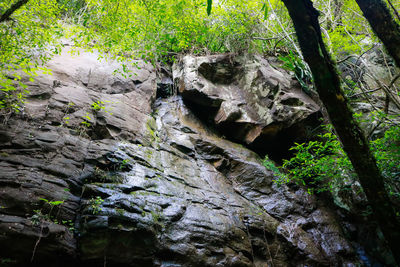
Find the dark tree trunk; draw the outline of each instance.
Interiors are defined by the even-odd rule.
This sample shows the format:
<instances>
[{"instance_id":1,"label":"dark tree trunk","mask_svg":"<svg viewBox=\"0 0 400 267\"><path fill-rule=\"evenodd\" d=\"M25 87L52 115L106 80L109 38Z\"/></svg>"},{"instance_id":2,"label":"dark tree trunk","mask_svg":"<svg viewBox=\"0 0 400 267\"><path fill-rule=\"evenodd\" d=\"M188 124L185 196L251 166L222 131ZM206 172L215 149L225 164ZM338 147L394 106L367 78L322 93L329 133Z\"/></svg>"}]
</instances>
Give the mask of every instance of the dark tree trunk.
<instances>
[{"instance_id":1,"label":"dark tree trunk","mask_svg":"<svg viewBox=\"0 0 400 267\"><path fill-rule=\"evenodd\" d=\"M293 21L300 46L305 60L308 64L312 72L315 85L321 100L326 108L331 121L340 139L344 149L352 163L363 189L372 208L373 213L398 264L400 264L400 227L397 221L394 209L390 201L384 186L383 178L377 166L375 159L370 151L368 142L357 124L353 118L351 110L343 93L335 65L331 59L326 49L322 39L318 18L319 13L313 6L311 0L283 0Z\"/></svg>"},{"instance_id":2,"label":"dark tree trunk","mask_svg":"<svg viewBox=\"0 0 400 267\"><path fill-rule=\"evenodd\" d=\"M385 2L381 0L356 0L357 3L371 26L373 30L385 46L388 52L394 59L398 67L400 67L400 25L395 21L390 12Z\"/></svg>"},{"instance_id":3,"label":"dark tree trunk","mask_svg":"<svg viewBox=\"0 0 400 267\"><path fill-rule=\"evenodd\" d=\"M5 11L3 15L1 15L0 19L0 23L9 19L12 14L21 7L29 1L27 0L20 0L18 1L12 5L9 9Z\"/></svg>"}]
</instances>

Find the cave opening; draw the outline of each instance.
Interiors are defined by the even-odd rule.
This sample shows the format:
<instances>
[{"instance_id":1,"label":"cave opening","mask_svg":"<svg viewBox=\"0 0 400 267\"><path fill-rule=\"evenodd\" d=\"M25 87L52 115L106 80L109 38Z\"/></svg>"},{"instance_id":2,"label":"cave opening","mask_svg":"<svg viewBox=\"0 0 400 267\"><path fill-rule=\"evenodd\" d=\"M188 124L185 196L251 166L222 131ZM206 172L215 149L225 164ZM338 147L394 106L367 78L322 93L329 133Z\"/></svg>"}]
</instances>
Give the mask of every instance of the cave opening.
<instances>
[{"instance_id":1,"label":"cave opening","mask_svg":"<svg viewBox=\"0 0 400 267\"><path fill-rule=\"evenodd\" d=\"M233 142L238 143L255 152L262 158L266 156L278 164L281 165L285 159L289 159L294 156L294 152L290 148L296 143L301 143L317 139L317 134L321 133L321 120L322 116L321 112L316 112L305 119L289 127L285 128L279 125L271 125L271 127L275 126L281 129L275 134L270 134L268 133L262 134L249 144L243 141L243 137L253 125L242 124L235 122L224 123L220 125L216 125L214 119L219 109L219 105L211 106L207 106L191 101L183 97L183 101L188 108L202 121L217 134Z\"/></svg>"}]
</instances>

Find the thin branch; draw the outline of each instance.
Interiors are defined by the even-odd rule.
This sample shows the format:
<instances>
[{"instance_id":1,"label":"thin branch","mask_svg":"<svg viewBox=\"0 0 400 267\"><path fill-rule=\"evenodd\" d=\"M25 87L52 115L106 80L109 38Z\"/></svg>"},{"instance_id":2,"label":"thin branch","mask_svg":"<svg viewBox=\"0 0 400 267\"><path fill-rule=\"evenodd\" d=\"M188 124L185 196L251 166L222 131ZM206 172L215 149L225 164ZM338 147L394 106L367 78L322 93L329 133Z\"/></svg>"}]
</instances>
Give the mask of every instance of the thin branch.
<instances>
[{"instance_id":1,"label":"thin branch","mask_svg":"<svg viewBox=\"0 0 400 267\"><path fill-rule=\"evenodd\" d=\"M387 0L389 4L393 10L398 19L400 20L400 16L398 12L392 3L391 0Z\"/></svg>"},{"instance_id":2,"label":"thin branch","mask_svg":"<svg viewBox=\"0 0 400 267\"><path fill-rule=\"evenodd\" d=\"M371 78L375 80L379 87L383 89L384 91L389 97L392 101L392 103L394 103L399 110L400 108L400 99L389 90L391 89L387 86L373 75L372 73L367 73L365 74L371 77Z\"/></svg>"},{"instance_id":3,"label":"thin branch","mask_svg":"<svg viewBox=\"0 0 400 267\"><path fill-rule=\"evenodd\" d=\"M391 88L394 84L399 77L400 79L400 73L396 75L392 80L389 85L389 88Z\"/></svg>"},{"instance_id":4,"label":"thin branch","mask_svg":"<svg viewBox=\"0 0 400 267\"><path fill-rule=\"evenodd\" d=\"M252 39L257 40L268 41L278 39L281 37L274 37L266 38L260 37L254 36L256 37L252 37Z\"/></svg>"},{"instance_id":5,"label":"thin branch","mask_svg":"<svg viewBox=\"0 0 400 267\"><path fill-rule=\"evenodd\" d=\"M371 50L376 46L374 44L372 47L368 48L368 49L363 51L362 54L358 55L350 55L341 60L340 60L335 63L339 64L342 63L347 60L353 57L357 57L356 64L362 56Z\"/></svg>"},{"instance_id":6,"label":"thin branch","mask_svg":"<svg viewBox=\"0 0 400 267\"><path fill-rule=\"evenodd\" d=\"M287 36L284 36L278 40L275 44L273 48L273 51L276 51L276 48L279 43L283 40L287 38Z\"/></svg>"},{"instance_id":7,"label":"thin branch","mask_svg":"<svg viewBox=\"0 0 400 267\"><path fill-rule=\"evenodd\" d=\"M24 5L29 1L27 0L19 0L19 1L15 3L7 10L6 11L3 15L1 15L0 19L0 23L4 21L8 20L13 13Z\"/></svg>"},{"instance_id":8,"label":"thin branch","mask_svg":"<svg viewBox=\"0 0 400 267\"><path fill-rule=\"evenodd\" d=\"M394 84L400 77L400 73L398 74L393 78L388 87L391 88ZM380 86L380 87L366 91L364 92L369 93L375 92L382 89L382 86ZM352 98L357 97L363 94L364 93L357 93L355 94L350 95L347 97Z\"/></svg>"},{"instance_id":9,"label":"thin branch","mask_svg":"<svg viewBox=\"0 0 400 267\"><path fill-rule=\"evenodd\" d=\"M259 37L255 36L251 38L255 40L261 40L266 41L280 39L282 38L279 36L278 36L267 38ZM292 35L296 33L294 32L290 32L292 33L288 33L288 35ZM283 39L288 37L286 36Z\"/></svg>"},{"instance_id":10,"label":"thin branch","mask_svg":"<svg viewBox=\"0 0 400 267\"><path fill-rule=\"evenodd\" d=\"M357 93L347 96L349 98L354 98L364 94L364 92L360 92L362 93ZM378 87L380 88L377 88L365 91L365 93L370 93L378 91L382 89L382 87Z\"/></svg>"},{"instance_id":11,"label":"thin branch","mask_svg":"<svg viewBox=\"0 0 400 267\"><path fill-rule=\"evenodd\" d=\"M300 58L303 60L303 56L300 50L294 41L290 36L281 22L274 9L270 1L271 0L268 0L268 3L270 7L270 9L275 17L283 32L286 36L287 39L289 39L296 51Z\"/></svg>"},{"instance_id":12,"label":"thin branch","mask_svg":"<svg viewBox=\"0 0 400 267\"><path fill-rule=\"evenodd\" d=\"M357 59L360 60L366 70L365 76L366 75L373 79L378 86L379 86L377 90L382 89L390 99L395 104L398 109L400 109L400 98L396 95L391 92L390 87L392 86L388 86L379 80L370 70L367 66L366 62L360 57ZM394 84L399 77L398 76L400 75L396 75L396 77L391 81L390 85L394 85ZM348 63L350 64L357 68L361 69L361 67L356 64L352 63ZM354 98L355 95L350 96Z\"/></svg>"},{"instance_id":13,"label":"thin branch","mask_svg":"<svg viewBox=\"0 0 400 267\"><path fill-rule=\"evenodd\" d=\"M355 55L350 55L346 57L345 58L340 60L335 63L339 64L342 63L353 57L358 57Z\"/></svg>"}]
</instances>

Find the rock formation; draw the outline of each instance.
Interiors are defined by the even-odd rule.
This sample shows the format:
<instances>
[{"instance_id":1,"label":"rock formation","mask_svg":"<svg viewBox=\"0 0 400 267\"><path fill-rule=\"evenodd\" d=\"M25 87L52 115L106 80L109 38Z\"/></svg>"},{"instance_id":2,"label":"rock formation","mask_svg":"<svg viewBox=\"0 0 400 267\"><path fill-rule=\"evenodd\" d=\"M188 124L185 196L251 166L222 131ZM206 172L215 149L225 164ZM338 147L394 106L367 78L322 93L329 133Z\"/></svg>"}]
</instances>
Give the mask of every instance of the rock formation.
<instances>
[{"instance_id":1,"label":"rock formation","mask_svg":"<svg viewBox=\"0 0 400 267\"><path fill-rule=\"evenodd\" d=\"M74 57L65 51L47 64L54 74L42 74L29 84L29 95L23 111L8 118L0 129L0 259L23 266L169 266L356 266L358 260L350 243L346 240L334 213L299 187L276 186L274 172L266 169L256 151L271 152L279 146L281 136L294 139L306 128L308 119L318 113L319 108L284 71L273 67L267 60L257 57L233 57L229 55L198 57L187 56L174 66L173 77L161 79L151 65L138 61L124 74L114 72L122 66L118 62L98 60L98 55L84 52ZM164 93L173 79L178 95ZM165 97L156 99L158 88L164 90L157 95Z\"/></svg>"},{"instance_id":2,"label":"rock formation","mask_svg":"<svg viewBox=\"0 0 400 267\"><path fill-rule=\"evenodd\" d=\"M316 124L319 114L319 106L307 95L301 89L298 83L287 73L281 69L275 67L266 60L258 56L213 55L201 57L185 56L179 63L174 65L174 70L173 74L176 86L179 93L190 107L196 110L202 110L206 113L206 117L225 135L232 140L247 145L257 152L268 152L272 156L279 157L279 153L287 150L288 141L299 140L307 135L307 127ZM307 123L303 122L308 119Z\"/></svg>"}]
</instances>

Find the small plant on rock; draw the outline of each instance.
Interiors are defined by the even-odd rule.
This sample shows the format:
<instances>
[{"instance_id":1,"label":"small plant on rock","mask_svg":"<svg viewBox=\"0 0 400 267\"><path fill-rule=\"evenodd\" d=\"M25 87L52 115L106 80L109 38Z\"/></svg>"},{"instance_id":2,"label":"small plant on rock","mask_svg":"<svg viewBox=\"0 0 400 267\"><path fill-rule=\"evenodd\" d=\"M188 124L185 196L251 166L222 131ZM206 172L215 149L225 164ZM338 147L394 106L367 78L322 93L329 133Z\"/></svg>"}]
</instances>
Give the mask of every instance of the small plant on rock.
<instances>
[{"instance_id":1,"label":"small plant on rock","mask_svg":"<svg viewBox=\"0 0 400 267\"><path fill-rule=\"evenodd\" d=\"M96 198L91 198L89 201L89 205L92 211L92 214L96 215L102 211L101 206L104 201L100 196L96 196Z\"/></svg>"},{"instance_id":2,"label":"small plant on rock","mask_svg":"<svg viewBox=\"0 0 400 267\"><path fill-rule=\"evenodd\" d=\"M45 222L51 222L56 224L60 224L66 226L72 232L74 229L74 224L72 220L63 220L59 219L57 215L55 216L52 215L52 212L55 207L61 205L65 202L63 200L55 201L50 201L44 198L40 198L40 200L44 202L45 204L50 206L50 210L47 212L43 211L43 208L41 209L34 210L34 214L32 215L30 219L33 225L40 225Z\"/></svg>"},{"instance_id":3,"label":"small plant on rock","mask_svg":"<svg viewBox=\"0 0 400 267\"><path fill-rule=\"evenodd\" d=\"M111 110L111 108L107 109L105 105L105 102L111 102L109 101L99 101L101 100L94 102L91 104L91 108L95 111L98 111L103 110L105 112L110 114L111 115L112 115Z\"/></svg>"},{"instance_id":4,"label":"small plant on rock","mask_svg":"<svg viewBox=\"0 0 400 267\"><path fill-rule=\"evenodd\" d=\"M39 200L44 202L45 204L43 207L46 205L48 205L50 206L50 210L47 212L43 212L43 208L38 210L34 210L34 215L32 215L31 220L34 225L38 225L44 221L47 221L54 222L58 219L52 216L52 212L55 207L63 204L65 202L61 200L59 201L50 201L44 198L40 198Z\"/></svg>"}]
</instances>

